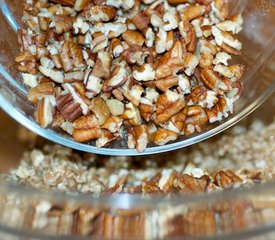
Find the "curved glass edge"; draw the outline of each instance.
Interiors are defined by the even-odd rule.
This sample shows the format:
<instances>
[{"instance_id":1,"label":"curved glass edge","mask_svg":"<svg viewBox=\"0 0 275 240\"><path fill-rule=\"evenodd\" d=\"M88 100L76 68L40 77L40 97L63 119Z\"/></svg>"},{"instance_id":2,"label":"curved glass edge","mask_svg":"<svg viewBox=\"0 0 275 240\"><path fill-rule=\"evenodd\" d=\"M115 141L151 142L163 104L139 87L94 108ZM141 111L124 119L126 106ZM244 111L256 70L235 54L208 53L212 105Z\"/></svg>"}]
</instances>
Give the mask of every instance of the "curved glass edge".
<instances>
[{"instance_id":1,"label":"curved glass edge","mask_svg":"<svg viewBox=\"0 0 275 240\"><path fill-rule=\"evenodd\" d=\"M18 23L16 21L12 15L7 5L4 0L0 0L0 8L2 12L4 17L5 17L9 24L15 32L16 31L17 31L19 27Z\"/></svg>"},{"instance_id":2,"label":"curved glass edge","mask_svg":"<svg viewBox=\"0 0 275 240\"><path fill-rule=\"evenodd\" d=\"M253 111L267 99L275 90L275 83L269 89L254 102L245 109L244 109L235 116L231 118L220 125L209 130L196 136L178 142L167 144L163 146L148 147L145 151L141 153L134 149L123 149L99 148L86 144L78 143L70 139L67 139L57 134L50 130L44 129L39 126L29 119L28 119L21 113L17 110L2 96L0 96L0 107L18 122L32 131L45 138L67 147L82 151L87 152L104 155L121 156L137 156L154 154L171 151L192 145L207 139L227 129L233 125L241 120ZM18 27L16 22L13 18L4 0L0 0L1 10L11 26L15 31ZM0 68L0 73L4 73L3 77L7 78L11 83L17 83L5 70ZM272 54L273 49L268 49L265 54L265 60ZM16 85L14 86L24 94L25 94L25 89ZM271 38L271 44L274 39L274 35L272 40Z\"/></svg>"},{"instance_id":3,"label":"curved glass edge","mask_svg":"<svg viewBox=\"0 0 275 240\"><path fill-rule=\"evenodd\" d=\"M111 209L121 209L144 208L142 209L151 208L163 208L180 204L190 205L197 204L206 204L218 201L234 201L254 196L254 197L261 196L268 193L274 195L275 193L275 182L264 183L260 185L255 185L249 188L241 189L231 189L220 192L207 193L205 192L188 195L184 194L169 198L158 195L147 198L139 194L130 194L126 193L108 196L107 195L101 196L95 196L86 194L62 192L53 190L41 190L23 185L11 184L2 180L0 187L0 194L18 194L23 197L30 197L37 200L50 200L55 203L70 202L77 204L83 204L95 207L107 206Z\"/></svg>"},{"instance_id":4,"label":"curved glass edge","mask_svg":"<svg viewBox=\"0 0 275 240\"><path fill-rule=\"evenodd\" d=\"M122 156L137 156L161 153L170 151L178 149L192 145L207 139L227 129L247 116L259 106L274 93L275 89L275 85L267 90L264 95L260 96L256 101L232 118L220 125L206 132L194 137L174 143L168 144L163 146L151 147L147 148L144 152L141 153L134 149L120 149L98 148L94 146L78 143L72 140L62 137L51 131L42 128L36 124L30 119L26 118L23 114L14 108L4 97L0 95L0 107L8 114L22 125L41 136L49 140L64 146L85 152L103 155Z\"/></svg>"}]
</instances>

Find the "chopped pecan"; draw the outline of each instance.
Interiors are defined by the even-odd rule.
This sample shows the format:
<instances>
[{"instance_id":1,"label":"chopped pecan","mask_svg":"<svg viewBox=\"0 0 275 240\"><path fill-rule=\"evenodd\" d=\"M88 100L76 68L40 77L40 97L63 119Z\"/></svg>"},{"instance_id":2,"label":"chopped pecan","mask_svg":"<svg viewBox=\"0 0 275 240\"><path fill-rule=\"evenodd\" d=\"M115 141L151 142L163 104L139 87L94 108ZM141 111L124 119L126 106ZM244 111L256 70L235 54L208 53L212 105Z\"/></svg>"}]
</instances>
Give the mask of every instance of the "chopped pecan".
<instances>
[{"instance_id":1,"label":"chopped pecan","mask_svg":"<svg viewBox=\"0 0 275 240\"><path fill-rule=\"evenodd\" d=\"M31 88L27 96L32 103L39 105L36 116L41 111L44 99L54 99L57 95L57 107L53 104L53 121L46 121L43 126L50 125L61 128L81 142L97 139L96 146L101 147L122 134L124 130L129 129L129 145L143 151L147 144L139 145L136 140L137 134L134 129L147 128L147 141L159 144L164 144L180 136L202 131L202 126L207 120L211 123L229 115L233 110L233 104L240 96L243 87L240 80L244 72L244 65L228 65L232 55L237 55L241 53L242 44L235 35L242 30L243 18L239 15L229 16L229 0L158 0L128 0L72 0L26 1L23 18L26 28L18 31L18 41L22 52L16 59L23 83ZM73 126L84 115L97 120L96 124L87 129L78 129ZM168 186L167 192L175 191L175 186ZM207 185L207 181L201 180L201 184Z\"/></svg>"},{"instance_id":2,"label":"chopped pecan","mask_svg":"<svg viewBox=\"0 0 275 240\"><path fill-rule=\"evenodd\" d=\"M66 71L64 72L69 72L73 70L74 70L74 68L81 70L85 67L84 58L83 60L82 50L80 46L78 44L65 40L60 55L64 70Z\"/></svg>"},{"instance_id":3,"label":"chopped pecan","mask_svg":"<svg viewBox=\"0 0 275 240\"><path fill-rule=\"evenodd\" d=\"M126 49L122 54L122 59L128 63L129 64L133 64L137 63L139 65L143 65L145 62L145 60L148 55L148 53L143 50L140 46L134 45Z\"/></svg>"},{"instance_id":4,"label":"chopped pecan","mask_svg":"<svg viewBox=\"0 0 275 240\"><path fill-rule=\"evenodd\" d=\"M52 2L57 3L68 6L73 6L76 0L49 0Z\"/></svg>"},{"instance_id":5,"label":"chopped pecan","mask_svg":"<svg viewBox=\"0 0 275 240\"><path fill-rule=\"evenodd\" d=\"M139 85L134 85L131 89L124 91L123 94L126 98L136 106L138 106L140 102L141 98L141 96L144 91L143 87L142 87Z\"/></svg>"},{"instance_id":6,"label":"chopped pecan","mask_svg":"<svg viewBox=\"0 0 275 240\"><path fill-rule=\"evenodd\" d=\"M237 182L241 182L242 181L240 177L239 177L233 172L229 170L223 171L222 169L221 171L217 172L214 177L215 180L217 185L223 188L227 188L232 186L233 184Z\"/></svg>"},{"instance_id":7,"label":"chopped pecan","mask_svg":"<svg viewBox=\"0 0 275 240\"><path fill-rule=\"evenodd\" d=\"M160 128L156 131L155 135L154 142L156 145L164 145L170 141L173 141L177 139L178 138L178 134L172 131L167 130Z\"/></svg>"},{"instance_id":8,"label":"chopped pecan","mask_svg":"<svg viewBox=\"0 0 275 240\"><path fill-rule=\"evenodd\" d=\"M59 15L55 15L57 16L54 16L55 25L56 33L60 35L61 34L66 33L64 32L68 32L72 29L73 25L73 21L71 17L69 16Z\"/></svg>"},{"instance_id":9,"label":"chopped pecan","mask_svg":"<svg viewBox=\"0 0 275 240\"><path fill-rule=\"evenodd\" d=\"M81 11L87 6L90 1L88 0L74 0L74 9L77 11Z\"/></svg>"},{"instance_id":10,"label":"chopped pecan","mask_svg":"<svg viewBox=\"0 0 275 240\"><path fill-rule=\"evenodd\" d=\"M207 122L208 119L206 114L204 110L201 106L195 105L193 106L189 106L187 107L186 118L185 123L188 124L192 124L194 126L198 126L200 127Z\"/></svg>"},{"instance_id":11,"label":"chopped pecan","mask_svg":"<svg viewBox=\"0 0 275 240\"><path fill-rule=\"evenodd\" d=\"M120 66L116 66L112 72L110 78L104 81L102 89L103 92L111 92L115 89L123 85L127 80L127 72L124 68Z\"/></svg>"},{"instance_id":12,"label":"chopped pecan","mask_svg":"<svg viewBox=\"0 0 275 240\"><path fill-rule=\"evenodd\" d=\"M144 103L140 103L138 107L140 112L141 117L148 122L149 122L150 118L151 118L153 113L154 113L155 107L153 105Z\"/></svg>"},{"instance_id":13,"label":"chopped pecan","mask_svg":"<svg viewBox=\"0 0 275 240\"><path fill-rule=\"evenodd\" d=\"M134 104L130 102L131 103L126 104L125 106L125 110L121 117L125 120L128 120L132 125L133 126L138 126L140 125L142 121L139 110L138 109Z\"/></svg>"},{"instance_id":14,"label":"chopped pecan","mask_svg":"<svg viewBox=\"0 0 275 240\"><path fill-rule=\"evenodd\" d=\"M98 54L98 58L94 66L91 74L96 77L102 78L106 78L110 77L112 62L112 58L110 54L106 52L99 52Z\"/></svg>"},{"instance_id":15,"label":"chopped pecan","mask_svg":"<svg viewBox=\"0 0 275 240\"><path fill-rule=\"evenodd\" d=\"M200 4L196 5L191 5L185 8L183 8L180 12L181 18L185 18L185 17L190 21L197 18L201 16L205 13L206 9L207 8L203 5L199 5Z\"/></svg>"},{"instance_id":16,"label":"chopped pecan","mask_svg":"<svg viewBox=\"0 0 275 240\"><path fill-rule=\"evenodd\" d=\"M122 36L123 40L127 42L130 46L135 45L142 47L145 41L145 40L142 34L141 35L138 31L130 30L129 30L122 34Z\"/></svg>"},{"instance_id":17,"label":"chopped pecan","mask_svg":"<svg viewBox=\"0 0 275 240\"><path fill-rule=\"evenodd\" d=\"M101 130L98 124L98 121L95 115L87 115L89 116L85 116L81 117L74 121L73 126L74 128L73 137L76 142L86 142L95 139L99 138L101 135Z\"/></svg>"},{"instance_id":18,"label":"chopped pecan","mask_svg":"<svg viewBox=\"0 0 275 240\"><path fill-rule=\"evenodd\" d=\"M137 151L142 152L146 149L148 143L148 139L147 126L145 125L141 125L139 126L135 126L132 131L129 131L129 135L131 135L129 139L128 140L128 144L131 146L129 147L133 146L136 147Z\"/></svg>"},{"instance_id":19,"label":"chopped pecan","mask_svg":"<svg viewBox=\"0 0 275 240\"><path fill-rule=\"evenodd\" d=\"M95 6L92 6L88 9L84 11L84 14L87 20L93 23L100 22L106 22L110 21L116 17L116 12L117 12L115 8L111 6L97 5L93 5Z\"/></svg>"},{"instance_id":20,"label":"chopped pecan","mask_svg":"<svg viewBox=\"0 0 275 240\"><path fill-rule=\"evenodd\" d=\"M113 133L112 133L107 130L103 130L101 131L101 135L96 141L96 145L99 149L100 148L104 146L117 138L117 136Z\"/></svg>"},{"instance_id":21,"label":"chopped pecan","mask_svg":"<svg viewBox=\"0 0 275 240\"><path fill-rule=\"evenodd\" d=\"M16 62L20 64L17 67L19 71L27 73L34 75L38 74L38 64L36 58L28 51L24 51L24 52L18 55L15 59Z\"/></svg>"},{"instance_id":22,"label":"chopped pecan","mask_svg":"<svg viewBox=\"0 0 275 240\"><path fill-rule=\"evenodd\" d=\"M114 116L118 116L123 114L124 110L124 104L120 101L116 99L107 99L106 102L112 115Z\"/></svg>"},{"instance_id":23,"label":"chopped pecan","mask_svg":"<svg viewBox=\"0 0 275 240\"><path fill-rule=\"evenodd\" d=\"M34 104L38 102L38 100L42 99L44 96L49 95L53 95L55 94L54 87L53 83L49 82L44 82L46 83L41 83L36 86L37 87L30 88L30 89L27 96L29 101Z\"/></svg>"},{"instance_id":24,"label":"chopped pecan","mask_svg":"<svg viewBox=\"0 0 275 240\"><path fill-rule=\"evenodd\" d=\"M164 92L165 92L170 88L179 84L179 78L176 76L172 76L161 79L158 79L154 81L150 81L143 84L150 87L156 88Z\"/></svg>"},{"instance_id":25,"label":"chopped pecan","mask_svg":"<svg viewBox=\"0 0 275 240\"><path fill-rule=\"evenodd\" d=\"M198 68L197 70L198 78L203 82L205 86L212 90L216 92L217 91L221 88L222 89L226 88L225 84L223 83L221 79L213 70L209 68L206 68L201 71Z\"/></svg>"},{"instance_id":26,"label":"chopped pecan","mask_svg":"<svg viewBox=\"0 0 275 240\"><path fill-rule=\"evenodd\" d=\"M93 36L93 38L94 38L91 43L91 48L93 53L97 53L101 50L106 48L108 45L108 39L106 35L101 33L98 33Z\"/></svg>"},{"instance_id":27,"label":"chopped pecan","mask_svg":"<svg viewBox=\"0 0 275 240\"><path fill-rule=\"evenodd\" d=\"M113 38L110 44L110 48L111 52L113 55L113 56L117 58L118 57L122 54L124 50L123 45L122 45L120 40L117 38Z\"/></svg>"},{"instance_id":28,"label":"chopped pecan","mask_svg":"<svg viewBox=\"0 0 275 240\"><path fill-rule=\"evenodd\" d=\"M53 110L56 103L55 104L55 100L54 96L44 96L43 98L38 101L36 108L35 115L35 119L38 124L43 128L45 128L50 125L53 121Z\"/></svg>"},{"instance_id":29,"label":"chopped pecan","mask_svg":"<svg viewBox=\"0 0 275 240\"><path fill-rule=\"evenodd\" d=\"M131 19L132 21L139 30L142 31L145 29L147 29L149 26L149 19L147 15L143 12L140 12L138 13Z\"/></svg>"},{"instance_id":30,"label":"chopped pecan","mask_svg":"<svg viewBox=\"0 0 275 240\"><path fill-rule=\"evenodd\" d=\"M173 116L182 110L185 106L185 102L182 97L175 93L169 90L165 93L161 95L160 95L157 101L157 108L156 117L155 119L157 123L162 123L168 120Z\"/></svg>"},{"instance_id":31,"label":"chopped pecan","mask_svg":"<svg viewBox=\"0 0 275 240\"><path fill-rule=\"evenodd\" d=\"M107 129L111 132L114 133L119 131L121 127L123 121L122 118L121 118L117 116L112 116L110 117L109 117L105 123L101 126L101 128L106 129Z\"/></svg>"},{"instance_id":32,"label":"chopped pecan","mask_svg":"<svg viewBox=\"0 0 275 240\"><path fill-rule=\"evenodd\" d=\"M156 72L155 71L150 64L145 64L143 67L142 71L136 71L138 70L133 71L133 77L136 79L134 80L141 81L150 81L155 79Z\"/></svg>"},{"instance_id":33,"label":"chopped pecan","mask_svg":"<svg viewBox=\"0 0 275 240\"><path fill-rule=\"evenodd\" d=\"M109 117L110 115L110 111L108 106L105 101L105 100L98 96L92 99L90 107L91 111L95 114L98 119L98 124L100 125L104 124Z\"/></svg>"},{"instance_id":34,"label":"chopped pecan","mask_svg":"<svg viewBox=\"0 0 275 240\"><path fill-rule=\"evenodd\" d=\"M77 119L82 115L82 110L79 104L75 102L71 94L66 94L62 95L59 95L56 100L57 104L57 108L61 114L64 118L66 120L70 122L72 122Z\"/></svg>"},{"instance_id":35,"label":"chopped pecan","mask_svg":"<svg viewBox=\"0 0 275 240\"><path fill-rule=\"evenodd\" d=\"M45 76L51 78L54 82L59 83L63 83L64 81L64 76L63 72L56 70L44 67L45 66L39 66L39 71Z\"/></svg>"},{"instance_id":36,"label":"chopped pecan","mask_svg":"<svg viewBox=\"0 0 275 240\"><path fill-rule=\"evenodd\" d=\"M156 70L156 78L158 79L162 79L171 76L175 75L181 70L185 67L185 64L183 60L179 58L171 58L165 63L159 66Z\"/></svg>"}]
</instances>

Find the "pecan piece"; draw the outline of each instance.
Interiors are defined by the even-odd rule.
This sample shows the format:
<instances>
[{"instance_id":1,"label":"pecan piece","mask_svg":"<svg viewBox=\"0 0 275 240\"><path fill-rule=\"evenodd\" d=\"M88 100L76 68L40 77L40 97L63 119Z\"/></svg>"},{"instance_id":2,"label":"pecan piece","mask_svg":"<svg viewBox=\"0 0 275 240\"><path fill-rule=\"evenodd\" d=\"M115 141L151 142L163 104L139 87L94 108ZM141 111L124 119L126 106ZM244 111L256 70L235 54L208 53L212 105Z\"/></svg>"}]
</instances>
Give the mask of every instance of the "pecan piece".
<instances>
[{"instance_id":1,"label":"pecan piece","mask_svg":"<svg viewBox=\"0 0 275 240\"><path fill-rule=\"evenodd\" d=\"M150 87L156 88L164 92L165 92L170 88L177 85L179 82L179 78L176 76L172 76L161 79L158 79L154 81L145 82L144 85Z\"/></svg>"},{"instance_id":2,"label":"pecan piece","mask_svg":"<svg viewBox=\"0 0 275 240\"><path fill-rule=\"evenodd\" d=\"M146 57L147 59L148 53L143 50L142 47L135 45L134 45L126 49L122 54L122 59L128 63L129 64L134 64L136 63L141 66L141 64L142 66L145 62Z\"/></svg>"},{"instance_id":3,"label":"pecan piece","mask_svg":"<svg viewBox=\"0 0 275 240\"><path fill-rule=\"evenodd\" d=\"M123 40L127 42L126 43L130 45L130 46L135 45L142 47L145 41L145 40L142 34L141 35L138 31L130 30L129 30L122 34L122 36Z\"/></svg>"},{"instance_id":4,"label":"pecan piece","mask_svg":"<svg viewBox=\"0 0 275 240\"><path fill-rule=\"evenodd\" d=\"M160 128L155 132L154 144L155 143L157 145L164 145L170 141L173 141L177 139L178 138L178 134L172 131L167 130Z\"/></svg>"},{"instance_id":5,"label":"pecan piece","mask_svg":"<svg viewBox=\"0 0 275 240\"><path fill-rule=\"evenodd\" d=\"M49 82L44 82L46 83L41 83L36 86L37 87L30 88L30 89L27 95L29 101L34 104L38 102L38 100L42 99L44 96L49 95L54 95L55 93L54 87L53 83Z\"/></svg>"},{"instance_id":6,"label":"pecan piece","mask_svg":"<svg viewBox=\"0 0 275 240\"><path fill-rule=\"evenodd\" d=\"M113 116L118 116L122 114L123 114L124 110L124 104L120 101L116 99L107 99L106 103L108 106L110 111Z\"/></svg>"},{"instance_id":7,"label":"pecan piece","mask_svg":"<svg viewBox=\"0 0 275 240\"><path fill-rule=\"evenodd\" d=\"M57 16L54 16L55 25L56 33L60 35L66 32L68 32L72 29L73 25L73 21L71 17L69 16L59 15L55 15Z\"/></svg>"},{"instance_id":8,"label":"pecan piece","mask_svg":"<svg viewBox=\"0 0 275 240\"><path fill-rule=\"evenodd\" d=\"M74 70L74 68L81 70L85 67L85 63L83 58L82 51L81 47L78 44L65 40L60 55L64 70L66 71L64 72L69 72Z\"/></svg>"},{"instance_id":9,"label":"pecan piece","mask_svg":"<svg viewBox=\"0 0 275 240\"><path fill-rule=\"evenodd\" d=\"M222 89L226 88L226 86L222 81L220 77L210 68L206 68L201 71L198 69L197 68L197 73L194 74L203 82L205 86L212 90L216 92L221 88Z\"/></svg>"},{"instance_id":10,"label":"pecan piece","mask_svg":"<svg viewBox=\"0 0 275 240\"><path fill-rule=\"evenodd\" d=\"M112 116L108 118L106 122L102 125L101 126L102 129L106 129L113 133L118 132L120 129L123 121L122 118L121 118L117 116Z\"/></svg>"},{"instance_id":11,"label":"pecan piece","mask_svg":"<svg viewBox=\"0 0 275 240\"><path fill-rule=\"evenodd\" d=\"M193 106L189 106L187 107L186 118L185 123L187 124L191 124L196 127L200 127L196 130L200 130L201 125L205 124L206 123L208 119L206 114L204 110L201 106L195 105Z\"/></svg>"},{"instance_id":12,"label":"pecan piece","mask_svg":"<svg viewBox=\"0 0 275 240\"><path fill-rule=\"evenodd\" d=\"M87 115L89 116L84 116L74 121L73 126L74 128L73 137L76 142L86 142L95 139L99 138L101 135L101 130L98 124L98 121L95 115Z\"/></svg>"},{"instance_id":13,"label":"pecan piece","mask_svg":"<svg viewBox=\"0 0 275 240\"><path fill-rule=\"evenodd\" d=\"M105 81L104 81L102 89L103 92L111 92L115 89L123 85L127 80L127 72L124 68L120 66L116 66L112 72L110 78Z\"/></svg>"},{"instance_id":14,"label":"pecan piece","mask_svg":"<svg viewBox=\"0 0 275 240\"><path fill-rule=\"evenodd\" d=\"M91 102L90 108L94 114L95 114L98 119L98 124L100 125L104 124L109 117L110 115L110 111L108 106L105 101L100 97L99 96L94 98L93 98Z\"/></svg>"},{"instance_id":15,"label":"pecan piece","mask_svg":"<svg viewBox=\"0 0 275 240\"><path fill-rule=\"evenodd\" d=\"M148 137L147 126L145 125L139 125L141 126L136 126L131 129L133 130L128 130L129 135L128 140L128 144L130 148L132 148L136 147L137 151L140 152L144 152L147 146L148 142Z\"/></svg>"},{"instance_id":16,"label":"pecan piece","mask_svg":"<svg viewBox=\"0 0 275 240\"><path fill-rule=\"evenodd\" d=\"M153 70L152 66L149 64L145 64L142 68L142 70L140 71L136 71L138 70L133 71L133 76L135 80L140 81L147 81L154 80L155 78L155 74L156 74L155 70Z\"/></svg>"},{"instance_id":17,"label":"pecan piece","mask_svg":"<svg viewBox=\"0 0 275 240\"><path fill-rule=\"evenodd\" d=\"M85 10L84 14L87 20L93 23L102 22L106 22L110 21L116 17L116 12L117 12L115 8L111 6L97 5L93 5L95 6L91 6L88 10Z\"/></svg>"},{"instance_id":18,"label":"pecan piece","mask_svg":"<svg viewBox=\"0 0 275 240\"><path fill-rule=\"evenodd\" d=\"M103 130L101 131L101 135L96 141L96 145L99 149L100 148L104 146L117 138L117 136L113 133L112 133L107 130Z\"/></svg>"},{"instance_id":19,"label":"pecan piece","mask_svg":"<svg viewBox=\"0 0 275 240\"><path fill-rule=\"evenodd\" d=\"M206 9L207 8L203 5L191 5L187 7L182 9L180 12L181 17L183 18L187 17L186 18L190 21L197 18L201 16L205 13Z\"/></svg>"},{"instance_id":20,"label":"pecan piece","mask_svg":"<svg viewBox=\"0 0 275 240\"><path fill-rule=\"evenodd\" d=\"M110 77L111 68L112 64L112 59L111 54L110 54L106 52L99 52L98 54L98 58L94 66L92 71L92 75L93 75L96 77L102 78L106 78Z\"/></svg>"},{"instance_id":21,"label":"pecan piece","mask_svg":"<svg viewBox=\"0 0 275 240\"><path fill-rule=\"evenodd\" d=\"M69 92L68 94L60 95L57 98L57 108L62 116L64 117L64 119L70 122L72 122L79 118L82 114L82 110L79 104L75 102L71 94Z\"/></svg>"},{"instance_id":22,"label":"pecan piece","mask_svg":"<svg viewBox=\"0 0 275 240\"><path fill-rule=\"evenodd\" d=\"M157 101L157 108L156 117L155 119L157 123L162 123L169 120L170 118L182 110L185 106L185 101L176 93L169 90L167 92L159 96L158 100Z\"/></svg>"},{"instance_id":23,"label":"pecan piece","mask_svg":"<svg viewBox=\"0 0 275 240\"><path fill-rule=\"evenodd\" d=\"M49 0L52 2L61 4L67 6L73 6L76 0Z\"/></svg>"},{"instance_id":24,"label":"pecan piece","mask_svg":"<svg viewBox=\"0 0 275 240\"><path fill-rule=\"evenodd\" d=\"M227 188L231 187L234 183L242 181L240 177L239 177L233 172L229 170L225 171L221 170L222 171L217 172L214 177L215 180L217 185L223 188Z\"/></svg>"},{"instance_id":25,"label":"pecan piece","mask_svg":"<svg viewBox=\"0 0 275 240\"><path fill-rule=\"evenodd\" d=\"M183 59L177 58L171 58L165 63L159 66L156 70L156 78L159 79L165 78L176 74L185 67L185 63L184 63Z\"/></svg>"},{"instance_id":26,"label":"pecan piece","mask_svg":"<svg viewBox=\"0 0 275 240\"><path fill-rule=\"evenodd\" d=\"M38 102L36 108L35 115L35 119L38 124L43 128L45 128L50 125L53 121L53 109L56 103L55 100L54 96L45 96L40 100Z\"/></svg>"},{"instance_id":27,"label":"pecan piece","mask_svg":"<svg viewBox=\"0 0 275 240\"><path fill-rule=\"evenodd\" d=\"M74 0L75 4L74 2L74 9L79 12L80 11L81 11L87 6L90 1L88 0Z\"/></svg>"},{"instance_id":28,"label":"pecan piece","mask_svg":"<svg viewBox=\"0 0 275 240\"><path fill-rule=\"evenodd\" d=\"M143 12L140 12L138 13L131 19L132 21L139 30L142 31L145 29L147 29L149 26L149 19L147 15Z\"/></svg>"},{"instance_id":29,"label":"pecan piece","mask_svg":"<svg viewBox=\"0 0 275 240\"><path fill-rule=\"evenodd\" d=\"M28 51L24 51L24 52L18 55L15 59L16 62L20 64L17 66L18 70L25 73L30 73L28 74L34 75L38 74L38 64L35 56L33 55Z\"/></svg>"}]
</instances>

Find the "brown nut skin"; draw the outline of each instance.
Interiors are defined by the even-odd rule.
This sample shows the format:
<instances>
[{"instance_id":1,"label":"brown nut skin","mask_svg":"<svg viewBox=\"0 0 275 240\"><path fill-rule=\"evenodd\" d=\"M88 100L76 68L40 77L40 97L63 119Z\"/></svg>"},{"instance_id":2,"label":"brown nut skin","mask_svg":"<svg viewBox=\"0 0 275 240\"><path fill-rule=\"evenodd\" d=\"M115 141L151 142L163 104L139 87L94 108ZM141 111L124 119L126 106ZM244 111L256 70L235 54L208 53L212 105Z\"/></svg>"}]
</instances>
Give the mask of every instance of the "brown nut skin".
<instances>
[{"instance_id":1,"label":"brown nut skin","mask_svg":"<svg viewBox=\"0 0 275 240\"><path fill-rule=\"evenodd\" d=\"M142 47L145 41L145 39L142 34L137 31L133 30L127 30L126 32L122 34L122 37L125 42L126 40L126 43L130 45L130 46L135 45Z\"/></svg>"},{"instance_id":2,"label":"brown nut skin","mask_svg":"<svg viewBox=\"0 0 275 240\"><path fill-rule=\"evenodd\" d=\"M54 106L50 99L53 96L46 96L41 99L40 99L36 105L36 107L34 115L35 121L43 128L45 128L51 125L53 121Z\"/></svg>"},{"instance_id":3,"label":"brown nut skin","mask_svg":"<svg viewBox=\"0 0 275 240\"><path fill-rule=\"evenodd\" d=\"M221 170L222 171L217 172L214 177L216 185L220 186L218 187L226 188L230 187L236 182L240 182L242 181L241 178L236 175L231 171L229 170L225 171Z\"/></svg>"},{"instance_id":4,"label":"brown nut skin","mask_svg":"<svg viewBox=\"0 0 275 240\"><path fill-rule=\"evenodd\" d=\"M54 86L52 82L44 82L46 83L41 83L35 87L30 89L27 95L28 99L32 104L36 104L40 98L41 99L43 96L48 95L55 95L55 91Z\"/></svg>"},{"instance_id":5,"label":"brown nut skin","mask_svg":"<svg viewBox=\"0 0 275 240\"><path fill-rule=\"evenodd\" d=\"M172 5L177 5L187 3L190 1L188 0L168 0L168 3Z\"/></svg>"},{"instance_id":6,"label":"brown nut skin","mask_svg":"<svg viewBox=\"0 0 275 240\"><path fill-rule=\"evenodd\" d=\"M178 136L179 135L174 132L160 128L159 128L155 134L154 144L155 143L157 145L165 145L167 142L176 140Z\"/></svg>"},{"instance_id":7,"label":"brown nut skin","mask_svg":"<svg viewBox=\"0 0 275 240\"><path fill-rule=\"evenodd\" d=\"M74 102L73 98L71 94L64 94L66 95L61 95L57 97L57 108L65 120L72 122L79 118L82 114L82 110L79 104Z\"/></svg>"},{"instance_id":8,"label":"brown nut skin","mask_svg":"<svg viewBox=\"0 0 275 240\"><path fill-rule=\"evenodd\" d=\"M66 32L68 32L72 29L73 25L73 19L71 17L67 16L59 15L55 15L57 16L54 16L55 25L56 33L60 35Z\"/></svg>"},{"instance_id":9,"label":"brown nut skin","mask_svg":"<svg viewBox=\"0 0 275 240\"><path fill-rule=\"evenodd\" d=\"M140 112L141 117L146 121L149 122L150 118L151 118L153 113L154 113L154 107L155 106L151 105L140 103L138 107Z\"/></svg>"},{"instance_id":10,"label":"brown nut skin","mask_svg":"<svg viewBox=\"0 0 275 240\"><path fill-rule=\"evenodd\" d=\"M112 20L116 17L117 9L111 6L99 5L93 5L88 9L84 11L84 14L86 18L90 21L94 23L99 22L107 22ZM95 16L97 16L96 18L92 18Z\"/></svg>"},{"instance_id":11,"label":"brown nut skin","mask_svg":"<svg viewBox=\"0 0 275 240\"><path fill-rule=\"evenodd\" d=\"M200 80L205 84L205 86L212 90L218 90L219 83L221 82L221 78L210 68L206 68L201 71L198 69L196 70L200 71L199 76Z\"/></svg>"},{"instance_id":12,"label":"brown nut skin","mask_svg":"<svg viewBox=\"0 0 275 240\"><path fill-rule=\"evenodd\" d=\"M170 76L165 78L152 81L142 83L146 86L156 88L162 91L163 92L165 92L170 88L178 84L178 77L176 76Z\"/></svg>"},{"instance_id":13,"label":"brown nut skin","mask_svg":"<svg viewBox=\"0 0 275 240\"><path fill-rule=\"evenodd\" d=\"M182 98L180 98L173 102L170 101L165 92L164 94L160 95L157 101L157 108L156 117L155 119L156 123L162 123L167 121L173 116L179 112L184 108L186 103L185 102Z\"/></svg>"},{"instance_id":14,"label":"brown nut skin","mask_svg":"<svg viewBox=\"0 0 275 240\"><path fill-rule=\"evenodd\" d=\"M76 142L86 142L95 139L99 138L101 134L101 130L98 124L97 117L96 119L95 115L87 115L89 116L84 116L74 121L73 126L74 127L73 138Z\"/></svg>"},{"instance_id":15,"label":"brown nut skin","mask_svg":"<svg viewBox=\"0 0 275 240\"><path fill-rule=\"evenodd\" d=\"M65 6L74 6L74 4L76 0L49 0L52 2L61 4Z\"/></svg>"},{"instance_id":16,"label":"brown nut skin","mask_svg":"<svg viewBox=\"0 0 275 240\"><path fill-rule=\"evenodd\" d=\"M124 72L123 71L123 68L120 66L116 66L112 72L110 78L109 78L105 81L104 81L102 89L103 92L111 92L116 89L123 85L127 80L127 76L120 73Z\"/></svg>"},{"instance_id":17,"label":"brown nut skin","mask_svg":"<svg viewBox=\"0 0 275 240\"><path fill-rule=\"evenodd\" d=\"M97 116L98 120L98 124L100 125L104 124L109 117L110 116L110 112L109 108L106 103L104 99L99 96L98 96L94 98L93 98L91 102L90 108L93 113Z\"/></svg>"},{"instance_id":18,"label":"brown nut skin","mask_svg":"<svg viewBox=\"0 0 275 240\"><path fill-rule=\"evenodd\" d=\"M144 12L140 12L136 14L132 19L132 21L138 29L138 30L143 31L143 30L148 28L149 26L149 18Z\"/></svg>"},{"instance_id":19,"label":"brown nut skin","mask_svg":"<svg viewBox=\"0 0 275 240\"><path fill-rule=\"evenodd\" d=\"M197 18L201 16L205 13L206 9L206 6L202 5L190 5L189 7L185 8L181 11L180 10L180 15L184 15L184 17L187 17L189 21L193 21L192 20Z\"/></svg>"},{"instance_id":20,"label":"brown nut skin","mask_svg":"<svg viewBox=\"0 0 275 240\"><path fill-rule=\"evenodd\" d=\"M138 152L144 152L147 146L148 142L148 137L147 126L145 125L139 125L141 126L137 126L133 127L135 135L136 144L136 148Z\"/></svg>"},{"instance_id":21,"label":"brown nut skin","mask_svg":"<svg viewBox=\"0 0 275 240\"><path fill-rule=\"evenodd\" d=\"M157 79L161 79L174 75L184 68L185 67L185 63L184 63L183 59L177 58L170 58L166 63L159 66L156 70L156 77Z\"/></svg>"}]
</instances>

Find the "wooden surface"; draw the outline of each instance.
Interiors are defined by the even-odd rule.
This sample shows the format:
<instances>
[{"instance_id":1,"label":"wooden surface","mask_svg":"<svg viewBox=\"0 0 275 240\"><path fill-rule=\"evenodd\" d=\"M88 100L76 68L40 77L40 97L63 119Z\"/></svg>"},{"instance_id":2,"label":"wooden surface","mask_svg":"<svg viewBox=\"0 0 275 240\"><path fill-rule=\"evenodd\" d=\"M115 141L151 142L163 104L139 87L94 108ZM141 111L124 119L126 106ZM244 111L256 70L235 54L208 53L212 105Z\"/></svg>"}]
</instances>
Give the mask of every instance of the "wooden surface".
<instances>
[{"instance_id":1,"label":"wooden surface","mask_svg":"<svg viewBox=\"0 0 275 240\"><path fill-rule=\"evenodd\" d=\"M1 172L5 171L11 167L15 167L18 162L22 154L22 152L26 149L26 145L22 143L19 142L17 137L19 126L17 123L1 110L0 111L0 172Z\"/></svg>"}]
</instances>

